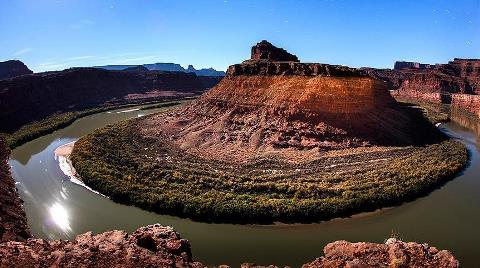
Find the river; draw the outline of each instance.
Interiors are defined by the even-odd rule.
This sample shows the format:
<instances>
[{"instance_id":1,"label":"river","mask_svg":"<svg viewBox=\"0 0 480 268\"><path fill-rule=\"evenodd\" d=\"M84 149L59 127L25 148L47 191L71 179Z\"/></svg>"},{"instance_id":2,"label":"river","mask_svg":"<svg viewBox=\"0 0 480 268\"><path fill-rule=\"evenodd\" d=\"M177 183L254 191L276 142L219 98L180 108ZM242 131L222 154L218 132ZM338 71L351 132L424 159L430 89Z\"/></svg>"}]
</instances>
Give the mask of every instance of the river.
<instances>
[{"instance_id":1,"label":"river","mask_svg":"<svg viewBox=\"0 0 480 268\"><path fill-rule=\"evenodd\" d=\"M133 207L117 204L108 199L72 182L60 170L58 161L54 155L54 150L61 145L74 141L97 128L119 121L162 110L163 109L141 110L129 110L124 109L91 115L80 119L70 126L27 143L13 150L9 163L20 194L23 199L29 225L34 236L47 239L73 239L76 235L89 231L96 233L117 229L131 232L142 226L155 223L171 226L192 243L194 259L208 265L228 264L237 267L243 262L253 262L259 264L289 265L295 267L323 255L323 247L328 243L336 240L382 242L393 234L405 241L426 242L439 248L451 250L460 261L463 267L474 267L478 264L480 233L480 169L479 148L475 132L452 122L441 125L441 129L450 135L463 141L471 155L470 164L459 176L427 196L397 207L358 215L350 218L338 219L312 224L243 225L202 223L176 217L160 215Z\"/></svg>"}]
</instances>

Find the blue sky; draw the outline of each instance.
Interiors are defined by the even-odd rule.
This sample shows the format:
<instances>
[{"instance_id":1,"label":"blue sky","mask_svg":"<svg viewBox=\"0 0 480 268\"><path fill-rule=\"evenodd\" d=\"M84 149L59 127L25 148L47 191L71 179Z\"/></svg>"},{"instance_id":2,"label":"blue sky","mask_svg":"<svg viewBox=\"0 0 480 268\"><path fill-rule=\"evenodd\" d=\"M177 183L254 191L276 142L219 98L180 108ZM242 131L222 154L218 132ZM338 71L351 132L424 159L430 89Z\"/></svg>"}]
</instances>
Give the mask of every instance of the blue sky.
<instances>
[{"instance_id":1,"label":"blue sky","mask_svg":"<svg viewBox=\"0 0 480 268\"><path fill-rule=\"evenodd\" d=\"M294 53L304 62L318 62L354 66L392 67L395 60L407 60L431 63L442 63L456 57L480 58L480 0L451 1L447 0L350 0L314 0L310 1L292 0L279 1L269 0L205 0L201 1L171 0L144 1L134 0L0 0L0 61L14 58L23 60L33 71L59 70L74 66L88 66L108 64L135 64L159 62L172 62L199 67L212 67L222 70L249 57L250 47L263 38Z\"/></svg>"}]
</instances>

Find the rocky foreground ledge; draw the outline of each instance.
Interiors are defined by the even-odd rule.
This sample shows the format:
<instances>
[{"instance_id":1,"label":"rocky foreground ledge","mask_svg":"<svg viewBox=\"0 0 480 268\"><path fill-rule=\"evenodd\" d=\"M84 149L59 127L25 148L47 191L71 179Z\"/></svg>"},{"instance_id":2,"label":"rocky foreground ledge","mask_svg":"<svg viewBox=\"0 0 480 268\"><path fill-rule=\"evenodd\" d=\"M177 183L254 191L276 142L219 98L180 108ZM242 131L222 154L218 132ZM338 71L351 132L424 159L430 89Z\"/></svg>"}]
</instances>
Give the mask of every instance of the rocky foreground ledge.
<instances>
[{"instance_id":1,"label":"rocky foreground ledge","mask_svg":"<svg viewBox=\"0 0 480 268\"><path fill-rule=\"evenodd\" d=\"M0 267L7 267L195 267L207 267L201 263L193 260L191 250L190 243L171 228L156 224L140 228L131 234L121 231L109 231L95 236L90 232L78 236L72 241L48 241L41 239L29 239L25 242L7 242L0 245ZM344 241L338 241L327 245L324 250L325 256L303 265L303 268L324 267L458 267L459 263L451 253L445 250L439 250L426 244L405 243L395 239L389 239L385 244L363 243L351 243ZM245 263L240 266L243 268L253 268L268 267ZM219 265L224 268L229 266ZM271 268L277 267L270 264Z\"/></svg>"}]
</instances>

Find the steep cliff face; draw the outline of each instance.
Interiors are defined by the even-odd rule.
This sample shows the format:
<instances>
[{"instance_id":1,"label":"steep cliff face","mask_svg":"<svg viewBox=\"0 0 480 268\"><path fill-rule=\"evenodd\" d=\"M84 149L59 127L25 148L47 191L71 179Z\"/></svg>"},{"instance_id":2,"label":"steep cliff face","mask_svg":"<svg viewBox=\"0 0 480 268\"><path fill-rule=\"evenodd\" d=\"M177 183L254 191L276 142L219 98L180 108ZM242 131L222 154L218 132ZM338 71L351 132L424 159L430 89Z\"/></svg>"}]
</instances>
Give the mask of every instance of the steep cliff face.
<instances>
[{"instance_id":1,"label":"steep cliff face","mask_svg":"<svg viewBox=\"0 0 480 268\"><path fill-rule=\"evenodd\" d=\"M0 62L0 80L23 75L27 74L31 74L33 73L23 62L16 60L10 60L8 61Z\"/></svg>"},{"instance_id":2,"label":"steep cliff face","mask_svg":"<svg viewBox=\"0 0 480 268\"><path fill-rule=\"evenodd\" d=\"M480 96L478 95L464 94L452 94L451 97L451 107L455 109L462 109L474 114L478 117L480 117Z\"/></svg>"},{"instance_id":3,"label":"steep cliff face","mask_svg":"<svg viewBox=\"0 0 480 268\"><path fill-rule=\"evenodd\" d=\"M389 83L392 89L398 90L397 95L404 95L409 97L422 94L417 94L412 92L427 93L437 93L450 94L454 93L469 94L480 94L480 60L474 59L456 59L446 64L438 64L434 65L418 64L396 63L394 70L382 69L376 69L366 68L367 72L374 78L381 79ZM444 102L449 102L449 98L438 100Z\"/></svg>"},{"instance_id":4,"label":"steep cliff face","mask_svg":"<svg viewBox=\"0 0 480 268\"><path fill-rule=\"evenodd\" d=\"M398 145L421 143L421 138L416 133L408 115L399 110L394 99L389 95L387 83L370 77L364 71L342 66L319 64L304 64L293 61L272 61L264 58L284 59L297 59L289 53L261 42L252 48L252 58L242 63L230 66L224 79L215 87L192 105L169 116L161 115L146 121L144 132L147 136L160 134L170 138L181 148L196 154L238 159L252 158L258 154L271 153L282 155L283 151L308 150L322 151L379 144Z\"/></svg>"},{"instance_id":5,"label":"steep cliff face","mask_svg":"<svg viewBox=\"0 0 480 268\"><path fill-rule=\"evenodd\" d=\"M164 98L168 96L183 96L201 93L208 87L194 74L179 72L141 71L136 70L128 71L110 71L92 68L75 68L57 72L50 72L27 75L0 81L0 128L0 132L13 130L26 123L43 118L54 113L91 108L107 103L119 103L130 101L132 95L144 99L151 99ZM211 85L216 82L208 80L207 86Z\"/></svg>"},{"instance_id":6,"label":"steep cliff face","mask_svg":"<svg viewBox=\"0 0 480 268\"><path fill-rule=\"evenodd\" d=\"M22 206L22 203L16 190L14 181L10 173L10 168L7 161L9 157L10 152L4 140L0 135L0 243L8 241L23 241L31 237L27 224L26 216Z\"/></svg>"}]
</instances>

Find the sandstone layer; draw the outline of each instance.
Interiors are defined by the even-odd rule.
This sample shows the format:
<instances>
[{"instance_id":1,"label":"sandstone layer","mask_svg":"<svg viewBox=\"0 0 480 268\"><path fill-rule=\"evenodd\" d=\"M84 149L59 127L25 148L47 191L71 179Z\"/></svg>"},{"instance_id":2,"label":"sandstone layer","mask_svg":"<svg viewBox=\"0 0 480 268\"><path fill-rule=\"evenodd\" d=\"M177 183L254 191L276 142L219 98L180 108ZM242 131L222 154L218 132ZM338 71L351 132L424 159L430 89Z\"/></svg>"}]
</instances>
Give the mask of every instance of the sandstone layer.
<instances>
[{"instance_id":1,"label":"sandstone layer","mask_svg":"<svg viewBox=\"0 0 480 268\"><path fill-rule=\"evenodd\" d=\"M433 65L413 63L395 63L395 70L364 68L372 77L384 80L392 86L391 89L396 90L395 95L416 98L423 98L418 94L438 93L442 94L435 101L439 103L450 103L449 95L453 93L462 94L476 94L480 93L480 59L455 59L446 64L439 64ZM430 98L426 101L433 101Z\"/></svg>"},{"instance_id":2,"label":"sandstone layer","mask_svg":"<svg viewBox=\"0 0 480 268\"><path fill-rule=\"evenodd\" d=\"M424 130L412 121L411 116L400 109L388 91L388 83L370 77L366 71L343 66L297 62L296 57L266 42L262 41L252 48L251 59L229 67L225 78L216 86L191 105L168 115L160 115L145 121L143 132L146 137L166 137L188 152L208 156L216 155L218 159L229 159L246 160L265 153L273 153L281 155L285 152L303 157L304 150L322 151L374 145L416 145L425 142Z\"/></svg>"},{"instance_id":3,"label":"sandstone layer","mask_svg":"<svg viewBox=\"0 0 480 268\"><path fill-rule=\"evenodd\" d=\"M52 114L92 108L109 103L119 104L139 100L156 100L193 95L201 93L206 89L217 83L220 78L210 77L203 79L191 73L175 72L149 71L138 69L123 71L113 71L91 68L75 68L62 71L31 74L0 81L0 132L10 132L27 123L44 118ZM133 94L145 97L133 99L127 97ZM152 92L167 92L170 94L148 94Z\"/></svg>"},{"instance_id":4,"label":"sandstone layer","mask_svg":"<svg viewBox=\"0 0 480 268\"><path fill-rule=\"evenodd\" d=\"M397 99L406 102L420 103L447 104L450 108L468 112L475 115L476 117L480 117L480 99L477 97L480 92L480 59L462 59L456 58L446 64L436 64L434 65L411 62L396 62L394 70L384 69L362 68L370 76L387 82L392 95Z\"/></svg>"}]
</instances>

